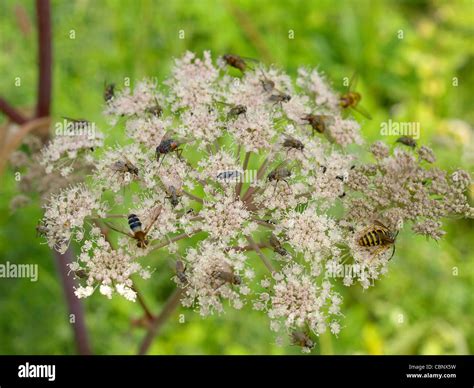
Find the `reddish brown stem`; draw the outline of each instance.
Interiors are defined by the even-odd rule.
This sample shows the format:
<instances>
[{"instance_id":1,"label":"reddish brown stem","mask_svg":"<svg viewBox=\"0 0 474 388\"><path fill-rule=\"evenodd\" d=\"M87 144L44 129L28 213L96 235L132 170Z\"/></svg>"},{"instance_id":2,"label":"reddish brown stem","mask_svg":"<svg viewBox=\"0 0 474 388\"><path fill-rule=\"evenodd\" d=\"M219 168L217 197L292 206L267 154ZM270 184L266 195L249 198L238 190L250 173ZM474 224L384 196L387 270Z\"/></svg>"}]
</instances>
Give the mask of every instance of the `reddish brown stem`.
<instances>
[{"instance_id":1,"label":"reddish brown stem","mask_svg":"<svg viewBox=\"0 0 474 388\"><path fill-rule=\"evenodd\" d=\"M74 293L74 289L77 285L73 277L68 275L69 271L68 265L73 261L73 253L70 247L63 255L55 251L54 251L57 267L62 283L70 315L74 317L74 323L72 323L77 353L83 355L87 355L91 354L91 349L89 343L88 335L85 323L83 308L81 303Z\"/></svg>"},{"instance_id":2,"label":"reddish brown stem","mask_svg":"<svg viewBox=\"0 0 474 388\"><path fill-rule=\"evenodd\" d=\"M17 124L22 125L24 124L29 120L25 117L13 107L4 99L0 97L0 112L4 113L9 119Z\"/></svg>"},{"instance_id":3,"label":"reddish brown stem","mask_svg":"<svg viewBox=\"0 0 474 388\"><path fill-rule=\"evenodd\" d=\"M142 343L139 348L139 354L143 355L147 353L155 337L158 333L161 328L174 311L178 306L181 298L182 293L182 289L177 288L170 296L160 313L154 318L148 331Z\"/></svg>"},{"instance_id":4,"label":"reddish brown stem","mask_svg":"<svg viewBox=\"0 0 474 388\"><path fill-rule=\"evenodd\" d=\"M49 116L50 112L52 80L52 50L51 27L51 9L49 0L36 0L36 9L38 28L38 59L39 63L38 86L37 106L36 111L36 117L40 117Z\"/></svg>"}]
</instances>

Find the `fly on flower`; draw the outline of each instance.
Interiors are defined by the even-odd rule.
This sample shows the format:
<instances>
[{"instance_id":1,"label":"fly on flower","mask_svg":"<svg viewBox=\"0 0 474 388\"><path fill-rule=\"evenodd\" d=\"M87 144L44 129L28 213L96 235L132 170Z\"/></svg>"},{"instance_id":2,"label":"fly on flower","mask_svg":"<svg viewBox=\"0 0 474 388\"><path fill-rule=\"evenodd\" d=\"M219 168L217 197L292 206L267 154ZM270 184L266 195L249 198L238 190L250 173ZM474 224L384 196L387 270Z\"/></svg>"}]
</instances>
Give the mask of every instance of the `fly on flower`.
<instances>
[{"instance_id":1,"label":"fly on flower","mask_svg":"<svg viewBox=\"0 0 474 388\"><path fill-rule=\"evenodd\" d=\"M235 54L224 54L222 58L226 63L227 65L235 68L243 72L248 68L252 68L253 67L249 66L247 61L253 61L257 62L257 60L251 58L243 57L240 56Z\"/></svg>"},{"instance_id":2,"label":"fly on flower","mask_svg":"<svg viewBox=\"0 0 474 388\"><path fill-rule=\"evenodd\" d=\"M364 116L368 119L372 119L371 115L362 107L358 104L362 98L361 93L354 91L357 83L358 77L357 73L354 73L350 80L347 92L342 94L339 99L339 103L342 108L345 109L351 108Z\"/></svg>"},{"instance_id":3,"label":"fly on flower","mask_svg":"<svg viewBox=\"0 0 474 388\"><path fill-rule=\"evenodd\" d=\"M275 182L275 187L274 192L279 181L282 181L286 183L290 189L291 190L290 186L287 180L285 180L291 176L291 171L285 167L284 166L286 162L287 161L283 161L283 162L268 174L267 178L269 182Z\"/></svg>"},{"instance_id":4,"label":"fly on flower","mask_svg":"<svg viewBox=\"0 0 474 388\"><path fill-rule=\"evenodd\" d=\"M104 94L103 92L104 101L107 103L111 101L115 96L115 84L113 83L108 83L104 82Z\"/></svg>"},{"instance_id":5,"label":"fly on flower","mask_svg":"<svg viewBox=\"0 0 474 388\"><path fill-rule=\"evenodd\" d=\"M264 91L271 94L268 99L270 102L274 102L274 105L279 103L281 107L283 102L288 102L291 100L291 96L284 92L277 89L274 81L268 78L265 74L261 68L260 71L263 77L260 81Z\"/></svg>"},{"instance_id":6,"label":"fly on flower","mask_svg":"<svg viewBox=\"0 0 474 388\"><path fill-rule=\"evenodd\" d=\"M417 144L416 140L412 137L408 136L400 136L396 141L396 143L400 143L409 147L414 148L412 149L416 148Z\"/></svg>"},{"instance_id":7,"label":"fly on flower","mask_svg":"<svg viewBox=\"0 0 474 388\"><path fill-rule=\"evenodd\" d=\"M109 223L105 223L109 228L120 233L128 236L133 239L137 240L137 247L141 248L145 248L148 246L149 242L147 235L158 218L161 213L161 206L156 209L154 214L148 226L144 229L143 229L141 220L139 218L136 214L132 214L128 215L128 223L132 233L126 232Z\"/></svg>"},{"instance_id":8,"label":"fly on flower","mask_svg":"<svg viewBox=\"0 0 474 388\"><path fill-rule=\"evenodd\" d=\"M111 170L114 171L114 176L116 173L129 174L137 178L139 177L139 171L137 167L125 156L123 156L123 160L118 160L113 163L110 167Z\"/></svg>"},{"instance_id":9,"label":"fly on flower","mask_svg":"<svg viewBox=\"0 0 474 388\"><path fill-rule=\"evenodd\" d=\"M302 117L302 120L309 122L308 123L312 128L312 135L314 136L315 132L321 133L321 134L325 132L327 127L327 120L331 118L332 116L327 115L311 114L307 114L306 116Z\"/></svg>"},{"instance_id":10,"label":"fly on flower","mask_svg":"<svg viewBox=\"0 0 474 388\"><path fill-rule=\"evenodd\" d=\"M160 166L163 161L168 153L175 152L180 160L183 150L177 147L181 146L183 143L171 138L166 138L166 136L162 139L160 143L156 148L156 158L159 163ZM163 154L163 158L161 158L161 157ZM160 163L160 157L161 161Z\"/></svg>"}]
</instances>

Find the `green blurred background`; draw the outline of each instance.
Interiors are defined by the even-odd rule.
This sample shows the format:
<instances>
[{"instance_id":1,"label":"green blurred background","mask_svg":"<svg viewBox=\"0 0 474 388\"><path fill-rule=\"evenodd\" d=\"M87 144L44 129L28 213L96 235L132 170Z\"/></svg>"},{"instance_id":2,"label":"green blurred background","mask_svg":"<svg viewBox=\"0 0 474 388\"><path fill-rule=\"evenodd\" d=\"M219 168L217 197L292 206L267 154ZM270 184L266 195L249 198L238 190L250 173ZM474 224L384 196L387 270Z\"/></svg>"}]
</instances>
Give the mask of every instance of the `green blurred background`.
<instances>
[{"instance_id":1,"label":"green blurred background","mask_svg":"<svg viewBox=\"0 0 474 388\"><path fill-rule=\"evenodd\" d=\"M342 89L342 79L357 70L364 105L374 119L363 123L363 133L368 140L379 139L380 123L388 119L421 122L421 142L434 148L442 167L451 170L459 166L469 171L474 170L472 93L474 89L473 54L474 3L469 0L384 1L380 0L338 1L159 1L143 0L131 2L79 0L53 1L54 63L53 120L62 116L85 117L107 128L101 113L104 80L120 84L125 76L135 80L148 76L167 77L173 57L181 56L186 49L199 53L210 48L214 56L231 52L277 64L294 75L299 65L319 66L338 89ZM344 300L343 330L338 338L327 336L321 338L314 352L324 354L466 354L474 352L474 281L473 220L451 219L444 224L448 235L438 243L413 236L407 228L400 234L396 258L391 262L389 274L374 287L364 293L359 287L341 288ZM75 350L66 307L51 253L35 236L35 226L41 214L36 202L15 213L10 212L8 203L15 194L14 171L8 170L1 179L0 240L0 260L21 263L39 263L39 281L0 279L0 354L73 354ZM277 347L264 315L245 307L242 313L229 309L227 314L203 319L191 311L179 309L167 323L151 348L151 354L300 354L300 350L292 346ZM3 0L0 4L0 94L19 107L30 107L36 99L36 43L33 1ZM97 294L85 301L86 317L94 354L134 354L145 332L139 328L131 328L130 320L141 315L140 307L116 297L111 302ZM153 311L158 311L173 288L169 264L156 256L150 264L157 268L151 279L139 284ZM15 77L21 77L21 87L14 86ZM185 39L178 39L180 29L184 31ZM185 323L179 323L179 314L184 314ZM458 276L453 276L453 267L458 268ZM453 86L453 77L457 77L458 86ZM22 8L28 17L20 17Z\"/></svg>"}]
</instances>

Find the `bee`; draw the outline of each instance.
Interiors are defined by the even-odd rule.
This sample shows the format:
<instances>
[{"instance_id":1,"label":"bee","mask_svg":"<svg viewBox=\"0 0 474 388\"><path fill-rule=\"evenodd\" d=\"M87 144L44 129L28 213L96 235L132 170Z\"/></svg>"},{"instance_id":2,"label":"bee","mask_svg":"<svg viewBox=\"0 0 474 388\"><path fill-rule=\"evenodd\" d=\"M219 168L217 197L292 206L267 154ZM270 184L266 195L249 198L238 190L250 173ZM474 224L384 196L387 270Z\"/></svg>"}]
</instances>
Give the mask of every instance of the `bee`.
<instances>
[{"instance_id":1,"label":"bee","mask_svg":"<svg viewBox=\"0 0 474 388\"><path fill-rule=\"evenodd\" d=\"M244 72L248 66L245 60L241 57L237 55L233 54L226 54L222 57L226 64L228 65L235 68L241 70L239 71Z\"/></svg>"},{"instance_id":2,"label":"bee","mask_svg":"<svg viewBox=\"0 0 474 388\"><path fill-rule=\"evenodd\" d=\"M286 256L288 253L286 249L282 247L282 245L281 243L276 236L272 233L270 237L269 242L274 251L282 256Z\"/></svg>"},{"instance_id":3,"label":"bee","mask_svg":"<svg viewBox=\"0 0 474 388\"><path fill-rule=\"evenodd\" d=\"M219 173L216 177L216 179L221 180L227 182L236 182L240 178L242 173L240 171L236 170L230 170L226 171L223 171Z\"/></svg>"},{"instance_id":4,"label":"bee","mask_svg":"<svg viewBox=\"0 0 474 388\"><path fill-rule=\"evenodd\" d=\"M175 266L176 275L178 279L183 286L188 284L188 280L186 274L185 275L186 269L186 267L183 261L181 260L177 260Z\"/></svg>"},{"instance_id":5,"label":"bee","mask_svg":"<svg viewBox=\"0 0 474 388\"><path fill-rule=\"evenodd\" d=\"M125 157L123 158L126 160L118 160L113 163L110 167L115 173L124 173L124 174L128 173L135 176L136 177L138 177L139 172L138 168Z\"/></svg>"},{"instance_id":6,"label":"bee","mask_svg":"<svg viewBox=\"0 0 474 388\"><path fill-rule=\"evenodd\" d=\"M401 136L395 141L398 143L400 143L412 148L416 148L417 144L416 140L409 136Z\"/></svg>"},{"instance_id":7,"label":"bee","mask_svg":"<svg viewBox=\"0 0 474 388\"><path fill-rule=\"evenodd\" d=\"M104 101L108 103L109 102L114 98L115 94L115 84L113 83L109 83L111 84L105 84L104 87L104 94L103 92Z\"/></svg>"},{"instance_id":8,"label":"bee","mask_svg":"<svg viewBox=\"0 0 474 388\"><path fill-rule=\"evenodd\" d=\"M315 132L322 133L326 131L327 124L326 120L332 116L324 115L309 114L305 116L301 119L307 121L312 128L312 135L314 136Z\"/></svg>"},{"instance_id":9,"label":"bee","mask_svg":"<svg viewBox=\"0 0 474 388\"><path fill-rule=\"evenodd\" d=\"M387 249L391 246L393 246L393 250L389 260L391 260L395 252L395 243L398 231L394 232L392 231L379 221L374 221L374 224L366 228L361 234L358 240L359 246L366 247L370 247L377 246L378 248L373 252L373 257L377 256L379 253Z\"/></svg>"},{"instance_id":10,"label":"bee","mask_svg":"<svg viewBox=\"0 0 474 388\"><path fill-rule=\"evenodd\" d=\"M166 155L172 152L176 152L178 156L178 158L180 158L182 153L182 149L177 148L183 143L178 142L177 140L171 139L163 139L160 143L156 148L156 155L157 161L161 161L160 160L161 155L163 155L160 165L163 161Z\"/></svg>"},{"instance_id":11,"label":"bee","mask_svg":"<svg viewBox=\"0 0 474 388\"><path fill-rule=\"evenodd\" d=\"M175 207L178 205L180 200L178 199L182 196L182 192L173 186L172 185L168 187L166 191L167 191L169 195L165 198L169 199L172 206Z\"/></svg>"},{"instance_id":12,"label":"bee","mask_svg":"<svg viewBox=\"0 0 474 388\"><path fill-rule=\"evenodd\" d=\"M292 137L288 137L284 139L283 145L284 147L290 149L294 149L302 151L304 150L304 144L299 140Z\"/></svg>"},{"instance_id":13,"label":"bee","mask_svg":"<svg viewBox=\"0 0 474 388\"><path fill-rule=\"evenodd\" d=\"M358 104L362 98L361 94L355 91L354 91L357 81L357 75L355 72L351 78L347 92L342 94L339 99L339 105L344 109L351 108L364 116L369 119L372 119L371 115L363 108Z\"/></svg>"},{"instance_id":14,"label":"bee","mask_svg":"<svg viewBox=\"0 0 474 388\"><path fill-rule=\"evenodd\" d=\"M311 349L314 347L314 343L311 339L308 334L304 332L299 330L296 330L291 333L291 341L293 345L299 346L305 348Z\"/></svg>"},{"instance_id":15,"label":"bee","mask_svg":"<svg viewBox=\"0 0 474 388\"><path fill-rule=\"evenodd\" d=\"M158 218L161 212L161 207L159 207L147 228L143 229L142 224L139 218L136 214L131 214L127 216L129 226L132 232L125 232L121 230L113 225L106 223L109 228L137 240L137 247L145 249L148 246L149 242L147 235Z\"/></svg>"},{"instance_id":16,"label":"bee","mask_svg":"<svg viewBox=\"0 0 474 388\"><path fill-rule=\"evenodd\" d=\"M155 101L154 105L150 106L145 109L145 113L151 114L152 115L156 117L158 117L162 115L163 110L161 106L155 97Z\"/></svg>"},{"instance_id":17,"label":"bee","mask_svg":"<svg viewBox=\"0 0 474 388\"><path fill-rule=\"evenodd\" d=\"M290 186L286 178L289 178L291 175L291 171L283 166L278 166L280 167L277 167L268 174L267 178L269 182L275 182L275 188L274 193L276 189L276 184L280 181L284 181L288 186L290 189Z\"/></svg>"}]
</instances>

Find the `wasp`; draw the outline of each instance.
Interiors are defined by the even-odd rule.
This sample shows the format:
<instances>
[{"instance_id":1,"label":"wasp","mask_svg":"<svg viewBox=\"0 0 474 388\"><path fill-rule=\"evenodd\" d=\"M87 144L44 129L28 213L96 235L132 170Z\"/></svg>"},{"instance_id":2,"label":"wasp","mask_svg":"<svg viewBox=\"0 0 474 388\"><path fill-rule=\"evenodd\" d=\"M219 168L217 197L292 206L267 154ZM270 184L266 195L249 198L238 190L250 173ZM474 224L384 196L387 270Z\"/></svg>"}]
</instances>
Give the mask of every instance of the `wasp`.
<instances>
[{"instance_id":1,"label":"wasp","mask_svg":"<svg viewBox=\"0 0 474 388\"><path fill-rule=\"evenodd\" d=\"M282 245L278 238L272 233L270 237L269 242L274 251L282 256L286 256L288 253L286 249L282 247Z\"/></svg>"},{"instance_id":2,"label":"wasp","mask_svg":"<svg viewBox=\"0 0 474 388\"><path fill-rule=\"evenodd\" d=\"M158 218L161 212L161 206L156 212L147 228L143 229L141 220L139 218L136 214L131 214L127 216L129 226L132 232L125 232L114 226L108 223L105 224L111 229L137 240L137 247L141 248L145 248L148 246L149 242L147 235Z\"/></svg>"},{"instance_id":3,"label":"wasp","mask_svg":"<svg viewBox=\"0 0 474 388\"><path fill-rule=\"evenodd\" d=\"M358 74L354 73L349 83L348 91L340 96L339 101L339 105L344 109L350 108L356 111L364 116L369 119L372 119L371 115L363 108L359 104L362 97L360 93L354 91L357 81L357 75Z\"/></svg>"},{"instance_id":4,"label":"wasp","mask_svg":"<svg viewBox=\"0 0 474 388\"><path fill-rule=\"evenodd\" d=\"M400 143L412 148L416 148L417 144L416 140L409 136L401 136L395 141L398 143Z\"/></svg>"},{"instance_id":5,"label":"wasp","mask_svg":"<svg viewBox=\"0 0 474 388\"><path fill-rule=\"evenodd\" d=\"M173 186L172 185L168 187L166 191L167 191L169 195L165 198L169 199L172 206L175 207L178 205L180 200L178 199L182 196L182 192Z\"/></svg>"},{"instance_id":6,"label":"wasp","mask_svg":"<svg viewBox=\"0 0 474 388\"><path fill-rule=\"evenodd\" d=\"M308 122L308 123L312 128L312 135L314 136L315 132L322 133L326 132L327 124L326 120L332 116L324 115L308 114L301 119Z\"/></svg>"},{"instance_id":7,"label":"wasp","mask_svg":"<svg viewBox=\"0 0 474 388\"><path fill-rule=\"evenodd\" d=\"M165 139L160 142L160 143L156 148L156 155L157 161L161 161L160 160L161 155L163 155L160 165L163 161L166 155L172 152L176 152L178 156L178 158L180 158L182 153L182 149L177 148L183 143L178 142L177 140L171 139Z\"/></svg>"},{"instance_id":8,"label":"wasp","mask_svg":"<svg viewBox=\"0 0 474 388\"><path fill-rule=\"evenodd\" d=\"M108 103L109 102L114 98L115 94L115 84L113 83L109 83L111 84L105 84L104 87L104 94L103 92L104 101Z\"/></svg>"},{"instance_id":9,"label":"wasp","mask_svg":"<svg viewBox=\"0 0 474 388\"><path fill-rule=\"evenodd\" d=\"M163 110L161 106L155 97L155 101L154 105L150 106L145 109L145 113L151 114L152 115L156 117L158 117L162 115Z\"/></svg>"},{"instance_id":10,"label":"wasp","mask_svg":"<svg viewBox=\"0 0 474 388\"><path fill-rule=\"evenodd\" d=\"M399 231L393 232L387 227L379 221L374 221L374 224L368 227L362 231L360 236L358 240L358 244L363 247L372 247L377 246L378 248L374 251L373 256L377 256L381 252L393 246L393 250L389 260L392 258L395 252L395 241Z\"/></svg>"},{"instance_id":11,"label":"wasp","mask_svg":"<svg viewBox=\"0 0 474 388\"><path fill-rule=\"evenodd\" d=\"M276 189L276 184L280 181L284 181L290 188L290 186L286 178L289 178L291 175L291 171L288 169L282 166L280 166L271 171L268 175L267 178L269 182L275 182L275 191Z\"/></svg>"},{"instance_id":12,"label":"wasp","mask_svg":"<svg viewBox=\"0 0 474 388\"><path fill-rule=\"evenodd\" d=\"M176 275L178 279L183 286L188 284L188 280L186 274L185 275L186 269L186 267L183 261L181 260L177 260L175 266Z\"/></svg>"},{"instance_id":13,"label":"wasp","mask_svg":"<svg viewBox=\"0 0 474 388\"><path fill-rule=\"evenodd\" d=\"M292 344L298 346L306 348L311 349L314 347L314 343L311 339L308 334L302 331L296 330L291 333L291 340Z\"/></svg>"},{"instance_id":14,"label":"wasp","mask_svg":"<svg viewBox=\"0 0 474 388\"><path fill-rule=\"evenodd\" d=\"M290 149L294 149L302 151L304 150L304 145L301 141L296 139L292 137L288 137L284 139L283 145L284 147Z\"/></svg>"}]
</instances>

